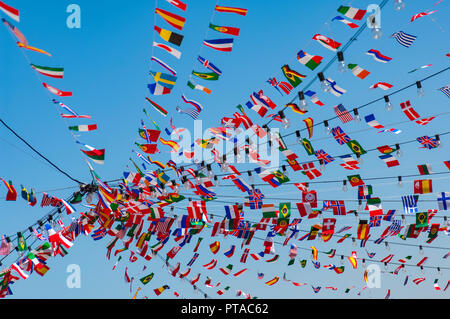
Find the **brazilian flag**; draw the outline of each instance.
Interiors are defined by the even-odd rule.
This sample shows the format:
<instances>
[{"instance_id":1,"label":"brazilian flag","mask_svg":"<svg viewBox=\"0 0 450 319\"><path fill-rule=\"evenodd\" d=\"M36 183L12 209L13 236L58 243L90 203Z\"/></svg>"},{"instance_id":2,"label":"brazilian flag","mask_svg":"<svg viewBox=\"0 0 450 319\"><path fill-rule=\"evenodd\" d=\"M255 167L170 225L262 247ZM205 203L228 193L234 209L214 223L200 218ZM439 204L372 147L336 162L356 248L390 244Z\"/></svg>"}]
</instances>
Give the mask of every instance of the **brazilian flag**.
<instances>
[{"instance_id":1,"label":"brazilian flag","mask_svg":"<svg viewBox=\"0 0 450 319\"><path fill-rule=\"evenodd\" d=\"M355 140L350 140L352 141L347 142L348 147L352 150L352 152L356 154L361 155L365 154L366 152L359 143Z\"/></svg>"},{"instance_id":2,"label":"brazilian flag","mask_svg":"<svg viewBox=\"0 0 450 319\"><path fill-rule=\"evenodd\" d=\"M219 75L218 74L213 72L205 73L193 71L192 70L192 74L204 80L217 80L219 79Z\"/></svg>"},{"instance_id":3,"label":"brazilian flag","mask_svg":"<svg viewBox=\"0 0 450 319\"><path fill-rule=\"evenodd\" d=\"M303 146L305 149L308 155L314 155L315 153L314 149L311 143L308 139L304 138L303 137L302 142Z\"/></svg>"},{"instance_id":4,"label":"brazilian flag","mask_svg":"<svg viewBox=\"0 0 450 319\"><path fill-rule=\"evenodd\" d=\"M280 203L279 206L279 219L281 218L285 219L289 219L291 212L291 203L289 202L285 203Z\"/></svg>"},{"instance_id":5,"label":"brazilian flag","mask_svg":"<svg viewBox=\"0 0 450 319\"><path fill-rule=\"evenodd\" d=\"M299 73L291 69L290 68L288 65L285 65L281 68L284 75L289 82L293 87L297 87L302 81L306 76Z\"/></svg>"},{"instance_id":6,"label":"brazilian flag","mask_svg":"<svg viewBox=\"0 0 450 319\"><path fill-rule=\"evenodd\" d=\"M276 170L272 172L272 176L273 174L275 178L282 184L288 182L289 182L289 178L281 172L278 170Z\"/></svg>"},{"instance_id":7,"label":"brazilian flag","mask_svg":"<svg viewBox=\"0 0 450 319\"><path fill-rule=\"evenodd\" d=\"M174 193L170 193L167 197L162 200L166 201L168 203L172 203L181 201L185 199L186 198L182 195Z\"/></svg>"},{"instance_id":8,"label":"brazilian flag","mask_svg":"<svg viewBox=\"0 0 450 319\"><path fill-rule=\"evenodd\" d=\"M428 213L426 212L420 212L416 213L416 224L415 228L427 227L428 225Z\"/></svg>"},{"instance_id":9,"label":"brazilian flag","mask_svg":"<svg viewBox=\"0 0 450 319\"><path fill-rule=\"evenodd\" d=\"M141 278L140 281L145 285L152 280L152 279L154 275L154 273L150 273L150 274Z\"/></svg>"},{"instance_id":10,"label":"brazilian flag","mask_svg":"<svg viewBox=\"0 0 450 319\"><path fill-rule=\"evenodd\" d=\"M23 235L20 232L17 234L18 238L17 236L18 246L17 244L18 251L24 251L28 249L28 247L25 239Z\"/></svg>"}]
</instances>

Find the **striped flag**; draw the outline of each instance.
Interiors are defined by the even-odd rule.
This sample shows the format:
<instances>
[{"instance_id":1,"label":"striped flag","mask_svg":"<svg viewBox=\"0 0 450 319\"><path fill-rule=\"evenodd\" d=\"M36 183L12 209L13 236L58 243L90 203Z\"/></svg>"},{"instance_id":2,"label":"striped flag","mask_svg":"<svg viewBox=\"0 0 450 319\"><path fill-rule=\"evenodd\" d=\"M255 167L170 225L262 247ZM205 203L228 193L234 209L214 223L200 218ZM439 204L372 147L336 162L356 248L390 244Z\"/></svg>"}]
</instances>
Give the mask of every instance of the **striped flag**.
<instances>
[{"instance_id":1,"label":"striped flag","mask_svg":"<svg viewBox=\"0 0 450 319\"><path fill-rule=\"evenodd\" d=\"M201 85L194 83L190 81L189 80L187 84L189 88L193 89L200 90L208 94L211 94L212 91L209 89Z\"/></svg>"},{"instance_id":2,"label":"striped flag","mask_svg":"<svg viewBox=\"0 0 450 319\"><path fill-rule=\"evenodd\" d=\"M366 52L366 54L372 56L375 60L379 62L386 63L392 60L393 59L380 53L380 51L374 49L370 49L370 50Z\"/></svg>"},{"instance_id":3,"label":"striped flag","mask_svg":"<svg viewBox=\"0 0 450 319\"><path fill-rule=\"evenodd\" d=\"M385 82L378 82L369 87L370 89L379 88L384 89L382 90L387 90L393 87L394 86L390 84Z\"/></svg>"},{"instance_id":4,"label":"striped flag","mask_svg":"<svg viewBox=\"0 0 450 319\"><path fill-rule=\"evenodd\" d=\"M169 3L173 5L179 9L183 11L186 11L187 7L187 5L181 1L179 0L165 0Z\"/></svg>"},{"instance_id":5,"label":"striped flag","mask_svg":"<svg viewBox=\"0 0 450 319\"><path fill-rule=\"evenodd\" d=\"M64 74L64 68L60 68L50 67L41 66L33 64L31 64L31 66L34 70L43 75L54 78L62 79Z\"/></svg>"},{"instance_id":6,"label":"striped flag","mask_svg":"<svg viewBox=\"0 0 450 319\"><path fill-rule=\"evenodd\" d=\"M309 54L302 50L300 50L297 54L297 59L300 63L304 65L310 69L313 70L322 62L323 57L319 56L314 56Z\"/></svg>"},{"instance_id":7,"label":"striped flag","mask_svg":"<svg viewBox=\"0 0 450 319\"><path fill-rule=\"evenodd\" d=\"M146 100L153 106L155 110L159 112L161 115L166 116L167 116L168 112L167 110L166 110L162 107L153 101L146 97Z\"/></svg>"},{"instance_id":8,"label":"striped flag","mask_svg":"<svg viewBox=\"0 0 450 319\"><path fill-rule=\"evenodd\" d=\"M230 52L232 51L233 43L234 40L230 38L228 39L220 39L204 40L203 43L206 46L219 51L226 52Z\"/></svg>"},{"instance_id":9,"label":"striped flag","mask_svg":"<svg viewBox=\"0 0 450 319\"><path fill-rule=\"evenodd\" d=\"M421 17L423 17L431 14L437 12L437 10L429 12L421 12L417 14L413 15L410 22L412 22Z\"/></svg>"},{"instance_id":10,"label":"striped flag","mask_svg":"<svg viewBox=\"0 0 450 319\"><path fill-rule=\"evenodd\" d=\"M8 5L1 1L0 2L0 10L17 22L20 22L20 17L19 10L16 9Z\"/></svg>"},{"instance_id":11,"label":"striped flag","mask_svg":"<svg viewBox=\"0 0 450 319\"><path fill-rule=\"evenodd\" d=\"M367 11L366 10L362 10L360 9L347 6L342 6L342 5L336 10L339 12L343 14L347 17L356 20L361 20L364 16Z\"/></svg>"},{"instance_id":12,"label":"striped flag","mask_svg":"<svg viewBox=\"0 0 450 319\"><path fill-rule=\"evenodd\" d=\"M184 102L193 106L194 106L198 113L200 113L201 112L203 108L201 104L193 100L187 99L184 94L182 94L182 98L183 102Z\"/></svg>"},{"instance_id":13,"label":"striped flag","mask_svg":"<svg viewBox=\"0 0 450 319\"><path fill-rule=\"evenodd\" d=\"M159 14L165 21L175 28L179 30L183 30L184 24L186 20L185 18L159 8L155 8L155 13Z\"/></svg>"},{"instance_id":14,"label":"striped flag","mask_svg":"<svg viewBox=\"0 0 450 319\"><path fill-rule=\"evenodd\" d=\"M174 76L176 76L176 71L167 64L161 60L153 56L152 55L151 61L153 61L157 63L168 71Z\"/></svg>"},{"instance_id":15,"label":"striped flag","mask_svg":"<svg viewBox=\"0 0 450 319\"><path fill-rule=\"evenodd\" d=\"M69 130L71 130L81 132L86 132L90 131L97 130L97 124L94 124L90 125L85 125L69 126Z\"/></svg>"},{"instance_id":16,"label":"striped flag","mask_svg":"<svg viewBox=\"0 0 450 319\"><path fill-rule=\"evenodd\" d=\"M342 104L340 104L333 107L336 114L342 122L342 123L346 123L352 121L353 119L352 115L348 112Z\"/></svg>"},{"instance_id":17,"label":"striped flag","mask_svg":"<svg viewBox=\"0 0 450 319\"><path fill-rule=\"evenodd\" d=\"M447 85L438 89L448 97L450 98L450 85Z\"/></svg>"},{"instance_id":18,"label":"striped flag","mask_svg":"<svg viewBox=\"0 0 450 319\"><path fill-rule=\"evenodd\" d=\"M216 5L215 10L216 11L226 13L235 13L244 16L246 16L247 12L247 9L234 7L222 6Z\"/></svg>"},{"instance_id":19,"label":"striped flag","mask_svg":"<svg viewBox=\"0 0 450 319\"><path fill-rule=\"evenodd\" d=\"M406 33L402 31L400 31L391 35L391 38L395 38L399 44L405 47L410 47L413 43L417 36L411 35Z\"/></svg>"},{"instance_id":20,"label":"striped flag","mask_svg":"<svg viewBox=\"0 0 450 319\"><path fill-rule=\"evenodd\" d=\"M198 119L199 113L196 109L191 108L185 109L184 110L177 106L176 108L177 112L188 115L195 120L196 119Z\"/></svg>"},{"instance_id":21,"label":"striped flag","mask_svg":"<svg viewBox=\"0 0 450 319\"><path fill-rule=\"evenodd\" d=\"M154 26L154 30L158 33L161 38L170 43L175 45L180 46L183 40L184 36L180 34L164 29L161 28L157 26Z\"/></svg>"},{"instance_id":22,"label":"striped flag","mask_svg":"<svg viewBox=\"0 0 450 319\"><path fill-rule=\"evenodd\" d=\"M52 93L58 96L66 97L68 96L72 96L72 92L64 91L62 91L56 88L51 86L44 82L42 83L45 88L46 88Z\"/></svg>"},{"instance_id":23,"label":"striped flag","mask_svg":"<svg viewBox=\"0 0 450 319\"><path fill-rule=\"evenodd\" d=\"M309 90L305 92L304 93L304 94L310 97L311 102L312 102L317 105L322 106L324 106L324 102L323 104L318 98L316 92Z\"/></svg>"},{"instance_id":24,"label":"striped flag","mask_svg":"<svg viewBox=\"0 0 450 319\"><path fill-rule=\"evenodd\" d=\"M336 20L341 22L347 25L351 28L354 29L354 28L358 28L360 26L350 21L345 19L341 16L337 16L335 17L330 21L334 21Z\"/></svg>"},{"instance_id":25,"label":"striped flag","mask_svg":"<svg viewBox=\"0 0 450 319\"><path fill-rule=\"evenodd\" d=\"M365 79L370 73L370 72L360 67L356 64L348 64L348 68L351 70L352 74L361 79Z\"/></svg>"}]
</instances>

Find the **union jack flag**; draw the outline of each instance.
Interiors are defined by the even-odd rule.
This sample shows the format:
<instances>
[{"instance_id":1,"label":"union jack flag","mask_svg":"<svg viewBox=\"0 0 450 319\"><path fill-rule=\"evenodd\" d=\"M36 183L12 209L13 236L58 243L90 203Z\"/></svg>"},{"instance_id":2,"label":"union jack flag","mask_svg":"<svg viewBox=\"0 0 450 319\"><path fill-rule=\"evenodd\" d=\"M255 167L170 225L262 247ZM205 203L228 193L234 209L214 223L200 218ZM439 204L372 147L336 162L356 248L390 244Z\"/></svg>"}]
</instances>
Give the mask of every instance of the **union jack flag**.
<instances>
[{"instance_id":1,"label":"union jack flag","mask_svg":"<svg viewBox=\"0 0 450 319\"><path fill-rule=\"evenodd\" d=\"M417 140L418 142L424 146L422 148L432 149L437 147L438 145L437 140L428 136L424 135L426 136L418 137Z\"/></svg>"},{"instance_id":2,"label":"union jack flag","mask_svg":"<svg viewBox=\"0 0 450 319\"><path fill-rule=\"evenodd\" d=\"M370 227L379 227L381 225L381 221L382 217L381 215L376 215L374 216L370 216L369 228Z\"/></svg>"},{"instance_id":3,"label":"union jack flag","mask_svg":"<svg viewBox=\"0 0 450 319\"><path fill-rule=\"evenodd\" d=\"M352 140L351 139L345 132L344 132L340 126L336 126L338 127L332 128L331 132L336 141L341 145L343 145Z\"/></svg>"},{"instance_id":4,"label":"union jack flag","mask_svg":"<svg viewBox=\"0 0 450 319\"><path fill-rule=\"evenodd\" d=\"M322 160L325 165L335 160L334 159L334 158L325 152L325 151L321 149L316 151L315 150L315 154L318 160Z\"/></svg>"}]
</instances>

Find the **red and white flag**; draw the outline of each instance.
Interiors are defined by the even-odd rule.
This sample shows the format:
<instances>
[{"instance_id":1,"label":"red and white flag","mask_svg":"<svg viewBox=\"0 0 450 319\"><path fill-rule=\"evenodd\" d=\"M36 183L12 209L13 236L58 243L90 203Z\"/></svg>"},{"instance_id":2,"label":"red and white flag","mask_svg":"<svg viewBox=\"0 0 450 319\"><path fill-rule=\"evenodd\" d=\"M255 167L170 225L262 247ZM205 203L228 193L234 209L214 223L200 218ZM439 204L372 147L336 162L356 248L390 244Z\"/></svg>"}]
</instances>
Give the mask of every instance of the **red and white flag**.
<instances>
[{"instance_id":1,"label":"red and white flag","mask_svg":"<svg viewBox=\"0 0 450 319\"><path fill-rule=\"evenodd\" d=\"M186 11L187 5L184 3L178 0L165 0L169 3L175 6L179 9L183 11Z\"/></svg>"},{"instance_id":2,"label":"red and white flag","mask_svg":"<svg viewBox=\"0 0 450 319\"><path fill-rule=\"evenodd\" d=\"M14 20L18 22L20 22L19 12L20 11L8 5L1 1L0 2L0 11L4 12L7 15Z\"/></svg>"},{"instance_id":3,"label":"red and white flag","mask_svg":"<svg viewBox=\"0 0 450 319\"><path fill-rule=\"evenodd\" d=\"M402 110L406 116L407 116L410 121L416 120L416 119L420 118L420 115L413 109L409 100L405 101L407 102L402 102L400 105Z\"/></svg>"},{"instance_id":4,"label":"red and white flag","mask_svg":"<svg viewBox=\"0 0 450 319\"><path fill-rule=\"evenodd\" d=\"M412 16L410 23L411 22L412 22L421 17L429 15L436 12L437 10L429 12L422 12Z\"/></svg>"},{"instance_id":5,"label":"red and white flag","mask_svg":"<svg viewBox=\"0 0 450 319\"><path fill-rule=\"evenodd\" d=\"M182 58L181 57L181 52L167 45L161 43L155 42L153 42L153 46L160 48L164 50L172 55L178 59Z\"/></svg>"},{"instance_id":6,"label":"red and white flag","mask_svg":"<svg viewBox=\"0 0 450 319\"><path fill-rule=\"evenodd\" d=\"M62 91L56 88L51 86L44 82L45 83L42 83L45 88L46 88L52 93L58 96L66 97L68 96L72 96L72 92L64 91Z\"/></svg>"},{"instance_id":7,"label":"red and white flag","mask_svg":"<svg viewBox=\"0 0 450 319\"><path fill-rule=\"evenodd\" d=\"M382 90L387 90L393 87L394 86L390 84L385 82L379 82L377 83L373 84L375 85L370 86L370 89L379 88L384 89Z\"/></svg>"}]
</instances>

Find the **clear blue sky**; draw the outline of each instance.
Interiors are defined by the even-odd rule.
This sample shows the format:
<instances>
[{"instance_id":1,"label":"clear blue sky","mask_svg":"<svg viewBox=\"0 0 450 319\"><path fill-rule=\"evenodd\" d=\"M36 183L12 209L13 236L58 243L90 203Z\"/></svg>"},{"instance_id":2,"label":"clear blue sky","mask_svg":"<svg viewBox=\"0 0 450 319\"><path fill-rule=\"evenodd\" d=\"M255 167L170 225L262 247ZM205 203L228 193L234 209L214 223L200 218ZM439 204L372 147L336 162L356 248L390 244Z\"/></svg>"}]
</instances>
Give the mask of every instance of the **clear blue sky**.
<instances>
[{"instance_id":1,"label":"clear blue sky","mask_svg":"<svg viewBox=\"0 0 450 319\"><path fill-rule=\"evenodd\" d=\"M74 93L73 97L60 99L79 113L92 115L92 120L63 120L5 28L0 33L0 68L2 72L0 91L0 117L55 163L78 179L89 182L90 174L77 145L66 126L80 124L98 123L99 131L80 134L79 140L98 148L106 148L106 160L103 166L93 164L98 174L105 180L121 178L136 139L143 108L151 109L143 97L148 96L149 70L153 39L158 42L164 42L153 33L155 4L150 1L134 1L132 5L120 5L106 1L75 1L81 8L81 29L66 28L66 8L73 1L47 1L42 3L7 0L21 11L21 24L15 23L32 45L50 52L53 57L27 52L33 64L65 68L64 80L45 79L51 85ZM184 107L180 97L183 92L203 105L203 128L218 126L222 117L233 115L236 105L245 103L252 92L261 89L280 106L290 101L295 93L283 97L265 82L270 76L282 80L281 67L286 62L295 70L308 76L305 83L316 74L297 62L294 56L301 49L324 57L324 65L334 54L311 39L314 34L321 33L344 44L355 32L340 22L331 22L340 3L365 8L368 1L277 2L244 0L239 2L223 1L219 4L247 8L247 17L219 12L214 15L214 24L240 27L242 32L235 42L232 53L214 52L201 46L215 3L196 0L188 2L181 59L177 60L157 48L153 53L178 71L178 81L171 95L154 98L174 116L174 124L192 129L192 119L174 112L177 105ZM409 1L402 12L393 11L393 0L384 7L381 17L383 37L375 41L367 29L345 53L346 63L356 63L372 73L363 81L349 73L339 74L334 64L326 73L348 92L339 98L321 91L317 82L311 87L326 105L322 108L309 103L311 117L317 122L334 117L333 106L342 102L349 110L385 94L381 89L370 90L369 86L379 81L388 82L399 88L448 66L448 34L450 27L448 17L449 3L445 0L434 8L435 1ZM206 288L203 283L207 276L231 288L224 297L233 298L237 289L261 298L357 298L356 293L364 286L363 269L353 270L346 260L344 273L340 275L326 269L313 269L309 251L299 249L296 264L287 267L289 247L275 246L280 258L275 264L249 259L245 265L238 262L241 255L240 241L223 238L216 269L209 271L200 266L214 258L208 248L212 240L205 229L200 249L200 256L192 268L189 278L202 271L199 287L215 298L217 288ZM106 247L109 239L94 242L90 237L80 236L66 257L49 260L50 271L43 278L35 274L12 285L13 298L132 298L128 284L124 283L124 270L130 252L123 253L123 259L115 271L111 270L116 259L106 260ZM448 114L439 116L425 127L407 121L398 104L408 99L422 117L446 113L449 99L436 89L448 84L448 74L444 73L423 83L426 96L419 100L414 87L393 96L394 111L386 112L381 101L360 111L361 116L373 113L381 124L403 130L401 134L379 133L361 121L340 126L366 149L447 131ZM76 185L47 164L5 129L0 127L0 177L12 180L18 192L21 184L40 193L44 191L59 197L67 197L76 189ZM404 145L399 167L389 168L372 152L366 155L359 174L363 177L407 175L417 173L416 165L430 162L435 172L447 171L442 161L449 160L448 139L445 135L442 148L431 150L420 149L418 142ZM433 280L437 277L442 288L448 281L448 270L439 277L435 269L425 271L426 281L417 286L411 280L423 276L418 269L408 268L409 284L403 287L404 273L398 275L382 274L382 289L364 290L362 298L383 298L390 288L392 298L438 298L448 296L448 292L436 292L433 288ZM174 290L187 298L202 298L201 294L194 294L190 284L170 276L158 258L146 263L148 269L142 274L143 261L128 265L130 275L135 277L133 294L141 277L153 271L156 277L137 296L155 298L152 289L168 284L171 288L160 297L173 297ZM0 234L11 235L26 228L48 211L39 207L30 207L20 198L14 203L4 201L5 187L0 187ZM200 51L223 71L220 81L201 83L214 91L210 96L184 86L192 70L204 71L196 59ZM371 183L377 196L398 201L383 203L383 209L402 209L400 197L413 193L413 178L405 178L401 189L390 179ZM347 209L357 209L355 188L342 193L340 183L313 185L320 199L347 199ZM352 247L350 239L339 245L334 237L329 243L293 240L298 247L308 248L313 245L323 252L335 247L338 254L348 255L354 250L370 263L364 248ZM378 260L393 252L395 261L413 254L412 264L422 259L417 247L391 245L391 252L368 241L367 250L375 253ZM347 147L340 147L320 126L315 128L312 144L317 149L322 148L333 156L348 153ZM419 210L437 209L436 192L448 191L448 176L442 175L433 179L433 194L420 195ZM292 185L284 185L277 190L265 185L261 190L268 196L290 199L293 204L301 199L301 193ZM418 240L408 239L406 243L423 244L428 265L449 266L442 257L447 250L427 249L423 233ZM338 160L331 164L317 181L340 180L351 174L337 165ZM77 263L81 268L81 289L68 289L66 267ZM404 48L388 36L399 30L418 36L411 48ZM339 291L323 290L315 295L310 286L296 287L281 279L285 271L288 279L323 287L335 286ZM184 271L196 241L195 236L191 242L176 256ZM246 267L248 271L237 279L227 278L217 268L234 264L233 272ZM373 48L394 59L382 65L364 53ZM286 133L304 127L304 117L286 110L292 124ZM353 226L351 233L357 235L354 215L338 218L336 227ZM209 202L209 212L224 216L223 203ZM410 23L411 15L430 9L438 12ZM448 247L448 237L442 232L431 246ZM308 160L303 148L298 145L290 147L302 161ZM167 127L170 120L150 111L161 128ZM235 196L236 187L222 187L216 191L222 195ZM181 12L165 1L159 0L158 7L177 13ZM222 254L232 243L238 247L230 260ZM341 262L319 253L321 265ZM260 212L247 210L244 215L251 220L260 220ZM383 222L382 226L370 232L375 240L389 223ZM260 252L263 242L253 239L251 252ZM276 275L281 280L271 288L263 283ZM298 171L289 175L292 181L307 181ZM300 228L307 231L317 220L304 220ZM432 222L442 222L447 211L440 211ZM408 75L408 71L426 64L434 65ZM265 124L254 112L248 111L255 123ZM175 31L158 16L157 25ZM221 38L220 34L209 30L208 38ZM175 244L171 240L162 251L163 255ZM165 163L170 157L162 153L157 159ZM306 269L299 266L300 259L309 260ZM295 135L285 140L288 145L295 144ZM256 272L266 273L263 280L257 280ZM356 287L347 294L342 292L352 285ZM407 217L408 223L415 223L415 217ZM240 192L239 197L230 201L244 201ZM330 122L331 127L341 123L335 120ZM266 237L262 231L257 237Z\"/></svg>"}]
</instances>

